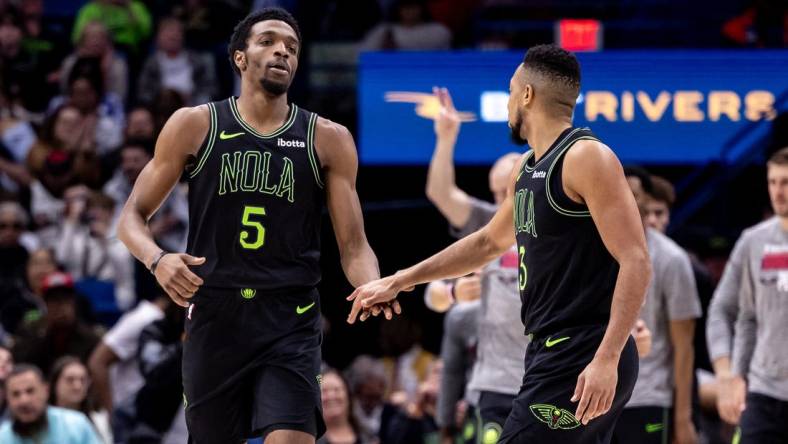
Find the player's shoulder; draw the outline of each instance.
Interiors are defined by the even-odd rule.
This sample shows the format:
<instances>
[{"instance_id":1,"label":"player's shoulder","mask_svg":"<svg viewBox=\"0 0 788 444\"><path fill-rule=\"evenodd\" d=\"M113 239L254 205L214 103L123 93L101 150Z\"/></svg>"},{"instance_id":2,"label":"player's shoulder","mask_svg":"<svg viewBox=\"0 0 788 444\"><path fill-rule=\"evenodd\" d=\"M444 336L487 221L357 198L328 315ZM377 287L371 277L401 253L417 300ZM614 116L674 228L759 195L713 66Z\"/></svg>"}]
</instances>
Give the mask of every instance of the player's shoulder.
<instances>
[{"instance_id":1,"label":"player's shoulder","mask_svg":"<svg viewBox=\"0 0 788 444\"><path fill-rule=\"evenodd\" d=\"M352 136L347 127L339 123L318 115L315 124L317 137L335 142L346 140L352 140Z\"/></svg>"},{"instance_id":2,"label":"player's shoulder","mask_svg":"<svg viewBox=\"0 0 788 444\"><path fill-rule=\"evenodd\" d=\"M774 216L744 230L741 234L739 242L746 243L757 241L762 236L767 235L780 228L780 222L778 217Z\"/></svg>"},{"instance_id":3,"label":"player's shoulder","mask_svg":"<svg viewBox=\"0 0 788 444\"><path fill-rule=\"evenodd\" d=\"M207 128L210 123L210 113L208 104L203 104L191 107L182 107L175 111L168 120L168 124L171 122L176 125L203 125Z\"/></svg>"},{"instance_id":4,"label":"player's shoulder","mask_svg":"<svg viewBox=\"0 0 788 444\"><path fill-rule=\"evenodd\" d=\"M603 165L610 163L619 163L619 160L611 148L598 139L589 137L576 140L567 150L566 155L565 162L581 162L585 164L592 164L599 163Z\"/></svg>"}]
</instances>

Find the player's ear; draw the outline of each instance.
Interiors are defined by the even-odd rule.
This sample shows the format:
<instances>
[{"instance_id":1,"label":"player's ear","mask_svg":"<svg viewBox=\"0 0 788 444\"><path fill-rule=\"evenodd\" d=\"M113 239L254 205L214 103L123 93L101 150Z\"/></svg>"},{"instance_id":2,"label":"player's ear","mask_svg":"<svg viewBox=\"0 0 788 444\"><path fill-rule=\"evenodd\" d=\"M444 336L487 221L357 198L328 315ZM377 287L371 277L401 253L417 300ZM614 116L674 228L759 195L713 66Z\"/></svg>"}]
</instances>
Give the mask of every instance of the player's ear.
<instances>
[{"instance_id":1,"label":"player's ear","mask_svg":"<svg viewBox=\"0 0 788 444\"><path fill-rule=\"evenodd\" d=\"M530 104L533 100L534 94L534 90L533 85L529 83L525 85L521 94L521 102L522 106L526 106Z\"/></svg>"},{"instance_id":2,"label":"player's ear","mask_svg":"<svg viewBox=\"0 0 788 444\"><path fill-rule=\"evenodd\" d=\"M247 66L246 60L245 53L239 50L235 51L233 59L236 66L241 71L245 71Z\"/></svg>"}]
</instances>

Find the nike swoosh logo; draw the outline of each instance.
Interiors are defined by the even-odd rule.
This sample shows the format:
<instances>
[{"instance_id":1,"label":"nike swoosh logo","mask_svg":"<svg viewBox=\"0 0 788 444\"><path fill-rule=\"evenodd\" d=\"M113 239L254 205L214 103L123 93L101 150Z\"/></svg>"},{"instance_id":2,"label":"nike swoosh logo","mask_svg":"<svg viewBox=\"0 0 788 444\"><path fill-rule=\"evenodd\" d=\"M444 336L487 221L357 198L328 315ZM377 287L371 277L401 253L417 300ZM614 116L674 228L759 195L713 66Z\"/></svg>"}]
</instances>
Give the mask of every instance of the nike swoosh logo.
<instances>
[{"instance_id":1,"label":"nike swoosh logo","mask_svg":"<svg viewBox=\"0 0 788 444\"><path fill-rule=\"evenodd\" d=\"M547 338L549 339L545 341L545 346L549 348L552 347L557 344L567 340L571 338L569 337L561 337L563 338L558 338L554 340L551 338Z\"/></svg>"},{"instance_id":2,"label":"nike swoosh logo","mask_svg":"<svg viewBox=\"0 0 788 444\"><path fill-rule=\"evenodd\" d=\"M219 135L219 139L224 140L234 138L239 136L245 134L244 132L240 132L236 133L228 134L223 130Z\"/></svg>"},{"instance_id":3,"label":"nike swoosh logo","mask_svg":"<svg viewBox=\"0 0 788 444\"><path fill-rule=\"evenodd\" d=\"M645 429L647 433L654 433L663 430L664 426L662 423L649 423L645 425Z\"/></svg>"},{"instance_id":4,"label":"nike swoosh logo","mask_svg":"<svg viewBox=\"0 0 788 444\"><path fill-rule=\"evenodd\" d=\"M304 313L310 309L315 305L315 302L313 302L305 307L297 306L296 311L297 314L300 315Z\"/></svg>"}]
</instances>

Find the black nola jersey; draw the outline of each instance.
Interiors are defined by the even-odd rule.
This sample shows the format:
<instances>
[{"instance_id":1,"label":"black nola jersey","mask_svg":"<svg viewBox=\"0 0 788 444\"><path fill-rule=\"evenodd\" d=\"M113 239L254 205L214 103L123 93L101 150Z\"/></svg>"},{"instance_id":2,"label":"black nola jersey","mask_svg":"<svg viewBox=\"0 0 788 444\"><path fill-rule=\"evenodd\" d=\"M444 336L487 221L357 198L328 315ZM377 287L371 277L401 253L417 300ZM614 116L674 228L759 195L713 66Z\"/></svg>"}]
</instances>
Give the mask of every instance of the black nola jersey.
<instances>
[{"instance_id":1,"label":"black nola jersey","mask_svg":"<svg viewBox=\"0 0 788 444\"><path fill-rule=\"evenodd\" d=\"M564 131L543 156L536 162L532 151L528 154L516 181L514 201L514 219L520 266L518 285L523 305L521 314L526 332L541 336L567 327L608 324L611 304L619 266L604 245L587 207L573 201L565 194L562 184L562 167L565 154L576 141L585 139L598 140L588 128L571 128Z\"/></svg>"},{"instance_id":2,"label":"black nola jersey","mask_svg":"<svg viewBox=\"0 0 788 444\"><path fill-rule=\"evenodd\" d=\"M209 287L250 288L271 290L315 286L319 282L320 226L324 197L321 168L314 146L314 134L317 115L291 104L287 120L279 129L267 134L260 133L240 117L235 97L208 104L210 115L210 130L193 163L187 171L189 179L189 229L187 245L187 254L206 257L206 263L195 269Z\"/></svg>"}]
</instances>

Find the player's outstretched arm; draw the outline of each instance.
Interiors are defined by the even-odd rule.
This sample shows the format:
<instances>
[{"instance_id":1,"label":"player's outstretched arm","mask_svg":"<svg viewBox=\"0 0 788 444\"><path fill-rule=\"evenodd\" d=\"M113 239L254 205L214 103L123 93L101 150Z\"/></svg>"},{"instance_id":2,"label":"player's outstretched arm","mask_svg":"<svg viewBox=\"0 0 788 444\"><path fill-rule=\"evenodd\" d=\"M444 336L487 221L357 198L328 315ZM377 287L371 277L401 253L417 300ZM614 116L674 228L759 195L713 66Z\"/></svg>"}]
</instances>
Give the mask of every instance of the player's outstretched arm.
<instances>
[{"instance_id":1,"label":"player's outstretched arm","mask_svg":"<svg viewBox=\"0 0 788 444\"><path fill-rule=\"evenodd\" d=\"M157 140L154 157L142 170L121 213L118 226L118 237L135 257L150 269L153 262L158 261L155 271L157 281L172 299L181 306L188 306L187 299L191 297L202 283L201 279L189 270L188 266L202 264L205 259L177 253L167 254L156 244L147 224L148 221L168 196L180 178L190 155L196 155L209 129L209 113L206 106L191 108L183 108L175 112L166 123Z\"/></svg>"},{"instance_id":2,"label":"player's outstretched arm","mask_svg":"<svg viewBox=\"0 0 788 444\"><path fill-rule=\"evenodd\" d=\"M431 257L409 268L402 270L391 276L371 282L358 288L347 299L354 302L347 321L352 324L360 312L374 305L388 302L394 299L400 291L408 291L416 285L444 278L460 277L472 272L504 253L515 242L513 220L513 192L516 175L522 162L522 158L512 173L507 195L494 216L488 224L476 232L458 241Z\"/></svg>"},{"instance_id":3,"label":"player's outstretched arm","mask_svg":"<svg viewBox=\"0 0 788 444\"><path fill-rule=\"evenodd\" d=\"M379 278L380 274L377 259L367 240L364 227L363 216L356 188L356 181L358 165L357 152L352 136L345 126L320 118L317 122L315 145L322 165L325 178L327 204L339 249L342 267L349 282L355 287ZM387 318L391 318L393 312L386 305L385 314ZM398 314L400 309L397 304L395 310ZM375 314L379 314L379 309L375 308Z\"/></svg>"},{"instance_id":4,"label":"player's outstretched arm","mask_svg":"<svg viewBox=\"0 0 788 444\"><path fill-rule=\"evenodd\" d=\"M626 181L621 164L609 148L597 141L580 141L566 154L563 170L563 186L570 197L583 202L587 205L603 242L607 249L619 264L619 271L613 296L610 321L604 336L591 362L580 375L572 401L579 402L575 416L584 424L608 411L612 404L615 391L619 358L638 316L644 300L651 273L651 266L642 223L634 197Z\"/></svg>"}]
</instances>

